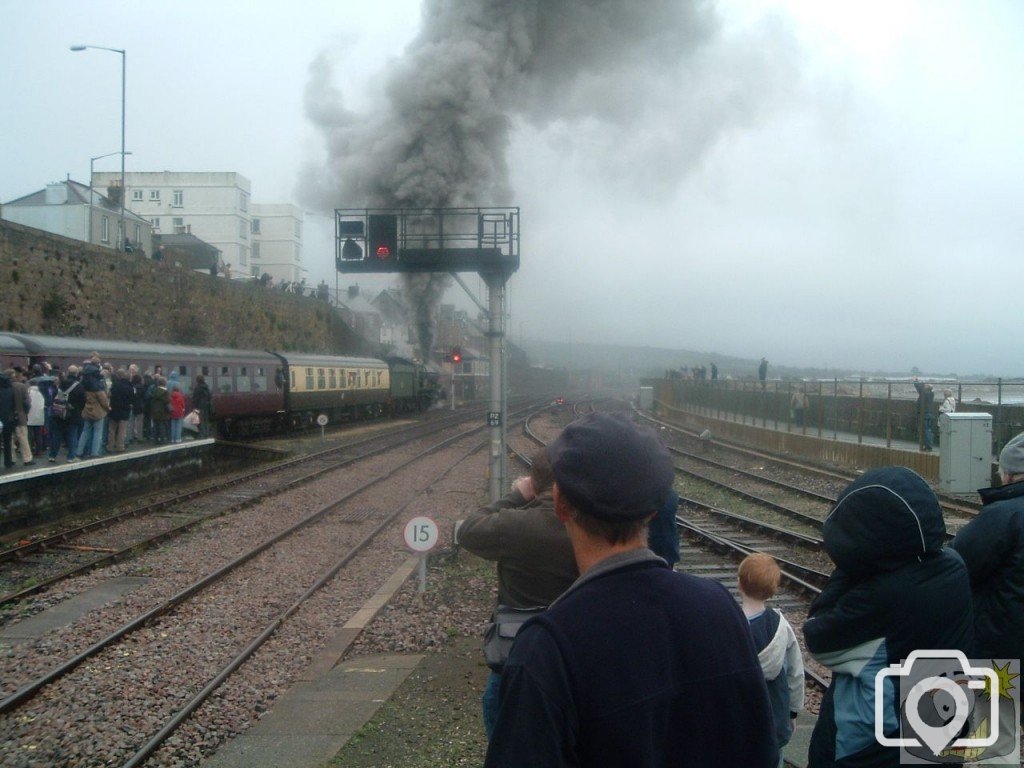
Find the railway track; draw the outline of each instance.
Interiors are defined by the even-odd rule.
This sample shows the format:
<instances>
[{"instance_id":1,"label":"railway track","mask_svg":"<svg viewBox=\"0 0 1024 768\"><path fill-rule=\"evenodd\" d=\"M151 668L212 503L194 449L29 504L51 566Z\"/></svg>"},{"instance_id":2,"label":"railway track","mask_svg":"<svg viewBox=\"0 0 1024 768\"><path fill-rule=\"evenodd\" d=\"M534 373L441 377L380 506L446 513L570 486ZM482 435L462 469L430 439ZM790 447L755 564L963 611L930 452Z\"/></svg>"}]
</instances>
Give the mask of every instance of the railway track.
<instances>
[{"instance_id":1,"label":"railway track","mask_svg":"<svg viewBox=\"0 0 1024 768\"><path fill-rule=\"evenodd\" d=\"M770 454L728 442L714 441L715 457L706 455L710 442L702 439L700 434L667 422L661 421L639 411L634 411L639 417L671 433L679 436L699 450L689 450L673 445L672 450L689 462L706 466L717 472L726 472L745 477L752 481L776 487L788 493L802 495L811 500L817 500L829 506L834 503L839 491L859 476L855 473L845 473L823 468L813 464ZM954 499L937 492L949 530L947 538L951 538L962 525L977 515L982 505L959 499ZM812 478L831 487L831 492L800 486L753 471L741 465L743 461L753 462L759 465L770 464L785 471ZM720 453L735 458L728 462L720 460Z\"/></svg>"},{"instance_id":2,"label":"railway track","mask_svg":"<svg viewBox=\"0 0 1024 768\"><path fill-rule=\"evenodd\" d=\"M258 502L315 480L325 474L366 459L411 439L426 437L470 420L479 420L482 409L464 409L454 417L449 416L392 430L304 456L296 457L217 480L207 485L149 503L143 503L85 524L60 529L50 534L0 551L0 590L0 608L13 605L75 576L135 557L141 552L160 545L214 518L241 510Z\"/></svg>"},{"instance_id":3,"label":"railway track","mask_svg":"<svg viewBox=\"0 0 1024 768\"><path fill-rule=\"evenodd\" d=\"M380 542L382 532L395 528L397 517L424 498L455 469L488 446L481 418L473 426L426 445L423 438L411 456L407 447L362 464L361 477L347 477L348 490L325 504L292 517L287 525L252 546L247 545L233 558L95 638L83 639L81 651L61 660L35 660L48 670L27 680L4 675L5 698L0 703L0 730L10 737L4 750L24 747L31 738L36 759L53 764L69 763L77 747L61 727L64 719L50 710L54 702L73 702L90 690L132 690L126 701L92 701L101 713L81 712L79 720L97 723L87 732L98 741L95 764L141 765L222 686L326 586L345 579L351 565L359 558L395 559L393 548ZM384 514L367 514L356 504L369 493L387 493L392 481L410 471L424 478L414 483L417 490L386 502ZM244 590L247 605L254 606L237 620L245 626L225 626L225 615L238 615L225 602L238 599L238 589ZM195 653L174 639L196 633L197 629L210 639ZM126 727L125 722L141 720L146 724ZM313 548L312 542L331 546Z\"/></svg>"}]
</instances>

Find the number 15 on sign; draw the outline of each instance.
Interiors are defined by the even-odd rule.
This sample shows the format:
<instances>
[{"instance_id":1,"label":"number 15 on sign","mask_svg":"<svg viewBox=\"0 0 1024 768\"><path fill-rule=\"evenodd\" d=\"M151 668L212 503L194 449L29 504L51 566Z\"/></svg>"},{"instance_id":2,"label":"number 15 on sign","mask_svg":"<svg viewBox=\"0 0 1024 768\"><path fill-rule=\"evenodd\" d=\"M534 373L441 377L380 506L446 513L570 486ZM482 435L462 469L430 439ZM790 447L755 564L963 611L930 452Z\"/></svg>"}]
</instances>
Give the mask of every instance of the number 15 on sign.
<instances>
[{"instance_id":1,"label":"number 15 on sign","mask_svg":"<svg viewBox=\"0 0 1024 768\"><path fill-rule=\"evenodd\" d=\"M419 572L419 589L421 593L425 592L426 572L426 553L434 547L438 540L438 526L432 519L425 517L415 517L406 524L404 533L405 543L411 550L420 553Z\"/></svg>"}]
</instances>

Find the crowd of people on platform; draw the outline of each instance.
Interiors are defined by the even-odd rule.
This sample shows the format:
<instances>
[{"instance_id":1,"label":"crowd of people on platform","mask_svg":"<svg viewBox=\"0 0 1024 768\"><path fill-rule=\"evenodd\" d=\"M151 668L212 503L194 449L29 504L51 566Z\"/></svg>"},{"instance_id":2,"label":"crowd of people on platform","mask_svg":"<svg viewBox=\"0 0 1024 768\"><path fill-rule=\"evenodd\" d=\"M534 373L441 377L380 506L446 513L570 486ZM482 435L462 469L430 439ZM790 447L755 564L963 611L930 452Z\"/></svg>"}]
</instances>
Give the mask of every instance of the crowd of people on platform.
<instances>
[{"instance_id":1,"label":"crowd of people on platform","mask_svg":"<svg viewBox=\"0 0 1024 768\"><path fill-rule=\"evenodd\" d=\"M18 367L0 373L0 449L5 469L16 465L15 453L23 466L34 466L45 453L49 463L55 463L63 449L67 463L125 452L128 446L146 441L156 444L181 443L186 425L200 438L209 437L212 397L203 375L196 375L189 397L183 390L177 370L164 377L161 365L141 372L136 364L116 369L94 352L81 366L69 364L65 371L46 362L36 363L29 369Z\"/></svg>"},{"instance_id":2,"label":"crowd of people on platform","mask_svg":"<svg viewBox=\"0 0 1024 768\"><path fill-rule=\"evenodd\" d=\"M467 550L497 563L498 604L484 640L484 656L492 671L483 695L484 723L488 738L487 766L778 766L804 701L802 656L795 632L781 612L768 605L780 583L779 565L767 553L748 555L737 571L739 602L718 583L672 567L679 560L678 535L666 535L677 509L673 461L655 433L616 415L595 412L573 422L535 459L531 475L517 479L507 497L468 516L457 528L457 542ZM916 742L900 706L907 694L893 678L878 684L875 677L919 651L940 651L988 660L1021 659L1024 625L1024 438L1022 433L1006 445L999 456L1001 486L981 491L984 509L947 544L941 507L931 487L911 469L893 466L868 471L842 491L823 525L824 548L836 567L802 628L808 653L833 673L810 739L806 764L811 768L894 767ZM999 710L1001 737L986 755L1012 748L1022 715L1011 706ZM933 755L967 731L947 733ZM970 720L970 727L996 729L995 723Z\"/></svg>"}]
</instances>

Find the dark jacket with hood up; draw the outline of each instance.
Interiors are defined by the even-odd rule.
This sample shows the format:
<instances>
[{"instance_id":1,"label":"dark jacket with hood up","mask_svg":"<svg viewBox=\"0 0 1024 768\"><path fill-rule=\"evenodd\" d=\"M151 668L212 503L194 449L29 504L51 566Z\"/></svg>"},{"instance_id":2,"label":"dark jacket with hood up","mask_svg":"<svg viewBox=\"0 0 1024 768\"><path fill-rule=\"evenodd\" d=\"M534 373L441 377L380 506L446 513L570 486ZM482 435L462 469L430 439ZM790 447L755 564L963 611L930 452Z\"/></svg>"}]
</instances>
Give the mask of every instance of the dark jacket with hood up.
<instances>
[{"instance_id":1,"label":"dark jacket with hood up","mask_svg":"<svg viewBox=\"0 0 1024 768\"><path fill-rule=\"evenodd\" d=\"M1001 487L983 489L979 492L985 505L977 517L961 528L951 545L962 557L969 571L974 605L975 627L975 655L980 658L1024 658L1024 480Z\"/></svg>"},{"instance_id":2,"label":"dark jacket with hood up","mask_svg":"<svg viewBox=\"0 0 1024 768\"><path fill-rule=\"evenodd\" d=\"M901 467L888 467L867 472L842 492L824 524L824 546L837 568L811 608L803 630L807 647L815 658L833 671L833 678L821 704L819 718L813 732L808 757L808 768L899 766L899 749L879 746L874 737L875 674L884 667L902 662L913 650L931 649L971 651L973 638L972 604L967 570L958 553L944 547L945 527L937 497L924 480L911 470ZM899 704L889 676L885 695L892 703L885 711L885 735L896 738L899 731Z\"/></svg>"}]
</instances>

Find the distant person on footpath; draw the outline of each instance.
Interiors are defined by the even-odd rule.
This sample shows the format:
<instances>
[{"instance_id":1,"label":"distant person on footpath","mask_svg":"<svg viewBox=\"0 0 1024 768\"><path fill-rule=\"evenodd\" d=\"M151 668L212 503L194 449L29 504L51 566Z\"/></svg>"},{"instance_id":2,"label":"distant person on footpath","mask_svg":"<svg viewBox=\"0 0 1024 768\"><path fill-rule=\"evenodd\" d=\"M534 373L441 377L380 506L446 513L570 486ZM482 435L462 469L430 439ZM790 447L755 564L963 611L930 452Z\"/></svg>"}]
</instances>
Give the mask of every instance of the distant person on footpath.
<instances>
[{"instance_id":1,"label":"distant person on footpath","mask_svg":"<svg viewBox=\"0 0 1024 768\"><path fill-rule=\"evenodd\" d=\"M934 439L933 425L934 393L931 384L919 381L915 376L913 382L918 394L916 409L920 450L927 452L933 451Z\"/></svg>"},{"instance_id":2,"label":"distant person on footpath","mask_svg":"<svg viewBox=\"0 0 1024 768\"><path fill-rule=\"evenodd\" d=\"M543 449L532 458L530 473L514 481L511 492L489 506L480 509L466 518L458 528L458 543L471 553L497 563L498 585L498 606L485 639L485 657L491 670L482 700L484 726L489 739L493 733L498 711L498 695L507 648L518 627L529 615L547 607L577 579L579 573L571 544L563 526L555 514L551 494L553 475L545 453ZM519 615L505 608L518 609Z\"/></svg>"},{"instance_id":3,"label":"distant person on footpath","mask_svg":"<svg viewBox=\"0 0 1024 768\"><path fill-rule=\"evenodd\" d=\"M824 548L837 567L812 605L803 629L806 646L817 661L832 670L832 680L821 702L808 753L808 768L844 768L848 766L897 766L901 760L899 747L883 747L875 738L875 676L880 670L901 662L918 649L971 651L973 643L972 606L968 574L962 558L945 546L945 525L937 497L923 478L904 466L872 469L850 484L839 496L823 525ZM889 739L900 736L900 702L892 677L883 682L883 732Z\"/></svg>"},{"instance_id":4,"label":"distant person on footpath","mask_svg":"<svg viewBox=\"0 0 1024 768\"><path fill-rule=\"evenodd\" d=\"M711 375L711 381L717 381L718 377L718 369L717 365L712 361L710 365Z\"/></svg>"},{"instance_id":5,"label":"distant person on footpath","mask_svg":"<svg viewBox=\"0 0 1024 768\"><path fill-rule=\"evenodd\" d=\"M768 367L768 362L766 358L762 356L758 369L758 377L763 391L766 391L766 383Z\"/></svg>"},{"instance_id":6,"label":"distant person on footpath","mask_svg":"<svg viewBox=\"0 0 1024 768\"><path fill-rule=\"evenodd\" d=\"M790 741L793 731L793 722L804 707L804 668L801 650L793 628L779 610L767 607L766 602L774 597L781 580L781 570L773 557L763 553L756 553L746 557L740 564L737 575L742 609L748 620L760 663L767 683L773 714L776 742L780 752L779 766L782 766L782 748Z\"/></svg>"},{"instance_id":7,"label":"distant person on footpath","mask_svg":"<svg viewBox=\"0 0 1024 768\"><path fill-rule=\"evenodd\" d=\"M791 408L793 419L796 425L802 428L805 426L805 416L808 405L808 399L803 387L794 392L791 401Z\"/></svg>"},{"instance_id":8,"label":"distant person on footpath","mask_svg":"<svg viewBox=\"0 0 1024 768\"><path fill-rule=\"evenodd\" d=\"M947 413L954 413L956 410L956 401L952 389L946 388L943 392L944 398L938 409L940 414Z\"/></svg>"},{"instance_id":9,"label":"distant person on footpath","mask_svg":"<svg viewBox=\"0 0 1024 768\"><path fill-rule=\"evenodd\" d=\"M1005 445L999 456L1000 486L979 490L984 506L978 515L960 529L950 546L958 552L965 562L969 573L974 606L975 658L1024 659L1024 433L1020 433Z\"/></svg>"},{"instance_id":10,"label":"distant person on footpath","mask_svg":"<svg viewBox=\"0 0 1024 768\"><path fill-rule=\"evenodd\" d=\"M775 768L777 757L767 690L745 617L728 591L719 583L676 572L647 548L647 525L670 492L675 474L672 459L655 434L618 415L598 412L586 415L569 425L546 449L555 479L553 498L555 513L567 531L581 576L548 610L524 624L516 637L502 676L497 724L486 756L486 766L587 766L643 768L685 764L723 768Z\"/></svg>"}]
</instances>

